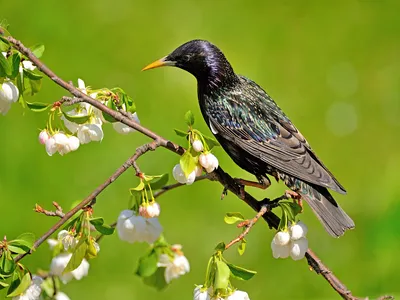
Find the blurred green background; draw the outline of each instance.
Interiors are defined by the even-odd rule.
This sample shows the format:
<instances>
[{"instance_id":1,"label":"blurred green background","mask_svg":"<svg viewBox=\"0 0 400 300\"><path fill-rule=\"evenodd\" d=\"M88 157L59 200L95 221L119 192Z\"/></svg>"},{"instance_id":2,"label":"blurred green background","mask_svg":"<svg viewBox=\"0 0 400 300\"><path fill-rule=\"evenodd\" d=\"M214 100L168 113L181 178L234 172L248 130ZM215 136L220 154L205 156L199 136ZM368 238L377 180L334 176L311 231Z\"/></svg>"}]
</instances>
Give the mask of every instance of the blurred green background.
<instances>
[{"instance_id":1,"label":"blurred green background","mask_svg":"<svg viewBox=\"0 0 400 300\"><path fill-rule=\"evenodd\" d=\"M310 227L308 235L310 246L355 295L375 297L385 294L400 295L399 225L400 201L399 172L400 162L398 133L400 129L400 33L399 3L388 1L180 1L134 1L124 0L102 1L8 1L2 0L0 18L10 22L10 32L27 45L42 43L47 47L42 60L65 80L83 79L93 87L122 87L135 99L142 124L163 136L181 143L185 142L173 134L173 128L185 129L183 114L191 108L197 118L196 127L207 133L197 104L196 83L193 77L179 69L167 68L142 73L140 68L168 53L181 44L195 38L208 39L221 48L238 73L248 76L265 88L308 139L313 148L346 188L348 196L333 194L355 222L357 228L339 239L330 238L307 208L302 218ZM100 143L91 143L68 155L49 157L37 140L39 129L45 127L46 113L35 114L14 105L8 115L0 117L0 200L1 205L0 232L10 239L27 230L41 236L56 220L32 212L35 202L51 209L51 201L58 201L66 210L74 202L85 197L129 157L136 147L149 140L137 133L122 137L105 125L105 139ZM239 231L223 222L225 211L240 211L249 218L255 214L231 194L220 202L222 187L217 183L203 181L171 192L159 199L162 209L161 219L168 241L181 244L191 264L191 272L172 283L165 291L160 293L145 285L134 274L137 259L146 248L145 244L126 244L115 235L102 240L99 258L91 261L89 277L70 283L62 288L73 299L191 299L194 285L203 283L207 261L218 241L230 241ZM259 272L250 282L233 282L237 287L247 291L252 299L336 299L340 298L322 278L309 270L305 261L275 260L271 254L270 243L274 233L261 221L248 236L248 249L242 258L233 250L226 253L228 260ZM138 180L128 171L98 198L94 213L111 223L128 204L128 188L135 186ZM140 159L140 167L148 174L170 173L179 158L163 148ZM45 244L23 262L32 270L49 268L50 252ZM34 101L54 102L67 93L47 79ZM222 149L216 149L220 164L235 177L252 178L232 163ZM268 191L248 190L258 198L278 196L285 189L283 185L274 183Z\"/></svg>"}]
</instances>

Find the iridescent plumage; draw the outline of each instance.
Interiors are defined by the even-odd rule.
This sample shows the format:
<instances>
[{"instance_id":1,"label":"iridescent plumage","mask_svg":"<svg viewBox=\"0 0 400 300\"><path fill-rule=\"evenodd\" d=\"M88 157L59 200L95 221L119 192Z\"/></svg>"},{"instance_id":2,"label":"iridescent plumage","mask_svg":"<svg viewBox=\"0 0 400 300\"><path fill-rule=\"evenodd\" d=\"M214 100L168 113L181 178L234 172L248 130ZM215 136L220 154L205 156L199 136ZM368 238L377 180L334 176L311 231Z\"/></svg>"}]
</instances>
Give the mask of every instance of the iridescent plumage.
<instances>
[{"instance_id":1,"label":"iridescent plumage","mask_svg":"<svg viewBox=\"0 0 400 300\"><path fill-rule=\"evenodd\" d=\"M195 40L182 45L161 61L188 71L195 76L198 82L198 97L201 110L204 118L213 133L224 149L238 166L253 174L260 180L266 179L268 174L282 180L292 190L300 194L303 199L308 203L327 231L334 236L341 236L346 230L354 227L354 223L351 219L339 206L327 190L328 188L345 195L345 189L315 154L304 137L297 129L269 95L253 81L235 73L223 54L218 48L207 41Z\"/></svg>"}]
</instances>

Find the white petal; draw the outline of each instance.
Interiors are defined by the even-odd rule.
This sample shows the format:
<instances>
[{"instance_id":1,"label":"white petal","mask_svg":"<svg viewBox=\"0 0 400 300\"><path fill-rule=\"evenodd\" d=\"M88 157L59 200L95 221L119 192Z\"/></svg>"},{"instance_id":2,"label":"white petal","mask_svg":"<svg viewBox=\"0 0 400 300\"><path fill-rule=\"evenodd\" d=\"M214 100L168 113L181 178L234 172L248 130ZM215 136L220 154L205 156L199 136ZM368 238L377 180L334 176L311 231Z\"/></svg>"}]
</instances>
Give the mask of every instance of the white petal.
<instances>
[{"instance_id":1,"label":"white petal","mask_svg":"<svg viewBox=\"0 0 400 300\"><path fill-rule=\"evenodd\" d=\"M200 165L206 169L210 167L210 165L208 153L207 154L203 153L199 156L199 161Z\"/></svg>"},{"instance_id":2,"label":"white petal","mask_svg":"<svg viewBox=\"0 0 400 300\"><path fill-rule=\"evenodd\" d=\"M272 240L271 244L272 254L273 252L273 257L277 259L278 258L286 258L289 256L290 250L290 243L289 243L285 245L279 245L275 243L275 240Z\"/></svg>"},{"instance_id":3,"label":"white petal","mask_svg":"<svg viewBox=\"0 0 400 300\"><path fill-rule=\"evenodd\" d=\"M83 259L81 264L80 264L78 268L77 268L71 272L73 276L76 280L79 280L83 278L83 277L88 275L89 265L88 261L85 259Z\"/></svg>"},{"instance_id":4,"label":"white petal","mask_svg":"<svg viewBox=\"0 0 400 300\"><path fill-rule=\"evenodd\" d=\"M147 219L140 216L136 216L133 211L129 210L124 210L120 215L117 222L117 231L120 239L127 242L132 243L137 241L142 242L145 238L147 225L145 220Z\"/></svg>"},{"instance_id":5,"label":"white petal","mask_svg":"<svg viewBox=\"0 0 400 300\"><path fill-rule=\"evenodd\" d=\"M180 165L181 164L178 164L174 166L173 171L173 175L174 179L180 183L185 184L187 181L187 179Z\"/></svg>"},{"instance_id":6,"label":"white petal","mask_svg":"<svg viewBox=\"0 0 400 300\"><path fill-rule=\"evenodd\" d=\"M306 225L303 222L299 221L299 222L289 227L289 230L291 237L292 240L297 240L301 238L306 236L308 230Z\"/></svg>"},{"instance_id":7,"label":"white petal","mask_svg":"<svg viewBox=\"0 0 400 300\"><path fill-rule=\"evenodd\" d=\"M39 139L38 137L40 144L44 145L46 142L50 137L50 136L47 130L42 130L39 135Z\"/></svg>"},{"instance_id":8,"label":"white petal","mask_svg":"<svg viewBox=\"0 0 400 300\"><path fill-rule=\"evenodd\" d=\"M56 295L54 297L55 300L70 300L70 299L65 293L58 291Z\"/></svg>"},{"instance_id":9,"label":"white petal","mask_svg":"<svg viewBox=\"0 0 400 300\"><path fill-rule=\"evenodd\" d=\"M145 220L146 224L145 230L143 236L142 235L143 241L144 241L150 244L154 243L159 237L161 234L163 230L161 225L159 222L158 218L154 218L146 219L142 218ZM138 216L141 218L143 217Z\"/></svg>"},{"instance_id":10,"label":"white petal","mask_svg":"<svg viewBox=\"0 0 400 300\"><path fill-rule=\"evenodd\" d=\"M9 81L5 81L0 88L0 102L2 102L13 103L17 101L19 97L19 91L17 87L11 82Z\"/></svg>"},{"instance_id":11,"label":"white petal","mask_svg":"<svg viewBox=\"0 0 400 300\"><path fill-rule=\"evenodd\" d=\"M157 264L158 267L166 267L172 263L171 259L170 258L167 254L162 254L159 256L159 260Z\"/></svg>"},{"instance_id":12,"label":"white petal","mask_svg":"<svg viewBox=\"0 0 400 300\"><path fill-rule=\"evenodd\" d=\"M74 136L70 136L69 139L69 147L71 151L75 151L79 148L80 142L78 138Z\"/></svg>"},{"instance_id":13,"label":"white petal","mask_svg":"<svg viewBox=\"0 0 400 300\"><path fill-rule=\"evenodd\" d=\"M53 137L50 137L45 143L45 148L48 155L51 156L57 152L57 146L55 141Z\"/></svg>"},{"instance_id":14,"label":"white petal","mask_svg":"<svg viewBox=\"0 0 400 300\"><path fill-rule=\"evenodd\" d=\"M180 255L176 254L172 262L166 265L165 275L165 279L168 284L172 279L175 279L181 276L190 271L190 267L189 263L187 259L184 255Z\"/></svg>"},{"instance_id":15,"label":"white petal","mask_svg":"<svg viewBox=\"0 0 400 300\"><path fill-rule=\"evenodd\" d=\"M204 148L202 142L199 140L194 140L192 144L193 148L196 152L200 152L204 150Z\"/></svg>"},{"instance_id":16,"label":"white petal","mask_svg":"<svg viewBox=\"0 0 400 300\"><path fill-rule=\"evenodd\" d=\"M290 236L289 232L285 231L278 231L274 237L274 239L276 244L281 246L286 245L288 244L290 240Z\"/></svg>"},{"instance_id":17,"label":"white petal","mask_svg":"<svg viewBox=\"0 0 400 300\"><path fill-rule=\"evenodd\" d=\"M68 145L69 141L67 136L63 133L61 132L59 132L55 134L54 133L53 138L55 142L58 146L63 146Z\"/></svg>"},{"instance_id":18,"label":"white petal","mask_svg":"<svg viewBox=\"0 0 400 300\"><path fill-rule=\"evenodd\" d=\"M117 133L123 134L125 135L135 131L135 130L128 126L120 122L113 122L112 125L114 129Z\"/></svg>"},{"instance_id":19,"label":"white petal","mask_svg":"<svg viewBox=\"0 0 400 300\"><path fill-rule=\"evenodd\" d=\"M73 122L68 120L63 114L60 118L62 120L63 120L65 126L71 133L75 133L78 129L79 128L79 124Z\"/></svg>"},{"instance_id":20,"label":"white petal","mask_svg":"<svg viewBox=\"0 0 400 300\"><path fill-rule=\"evenodd\" d=\"M243 291L236 290L235 292L226 298L226 300L250 300L250 299L247 293Z\"/></svg>"},{"instance_id":21,"label":"white petal","mask_svg":"<svg viewBox=\"0 0 400 300\"><path fill-rule=\"evenodd\" d=\"M193 300L210 300L210 296L207 290L203 291L202 290L202 286L197 286L194 290L193 296Z\"/></svg>"},{"instance_id":22,"label":"white petal","mask_svg":"<svg viewBox=\"0 0 400 300\"><path fill-rule=\"evenodd\" d=\"M291 258L294 260L299 260L303 258L308 248L308 241L307 239L303 237L298 240L294 241L291 242L290 253Z\"/></svg>"},{"instance_id":23,"label":"white petal","mask_svg":"<svg viewBox=\"0 0 400 300\"><path fill-rule=\"evenodd\" d=\"M55 246L57 246L59 242L58 240L52 239L47 239L47 242L49 246L50 250L53 250Z\"/></svg>"},{"instance_id":24,"label":"white petal","mask_svg":"<svg viewBox=\"0 0 400 300\"><path fill-rule=\"evenodd\" d=\"M103 132L101 126L97 124L84 124L84 125L79 126L77 135L80 142L80 143L85 144L90 142L91 141L101 141L103 138Z\"/></svg>"},{"instance_id":25,"label":"white petal","mask_svg":"<svg viewBox=\"0 0 400 300\"><path fill-rule=\"evenodd\" d=\"M83 80L79 78L78 79L78 88L85 94L87 94L87 92L85 84Z\"/></svg>"},{"instance_id":26,"label":"white petal","mask_svg":"<svg viewBox=\"0 0 400 300\"><path fill-rule=\"evenodd\" d=\"M28 60L25 60L22 62L23 68L30 70L33 70L37 67L35 66L34 66L32 62Z\"/></svg>"},{"instance_id":27,"label":"white petal","mask_svg":"<svg viewBox=\"0 0 400 300\"><path fill-rule=\"evenodd\" d=\"M51 274L57 276L61 276L70 259L72 255L72 253L61 253L53 258L51 262L50 269Z\"/></svg>"},{"instance_id":28,"label":"white petal","mask_svg":"<svg viewBox=\"0 0 400 300\"><path fill-rule=\"evenodd\" d=\"M11 108L11 104L10 102L0 101L0 112L2 115L6 115L10 109Z\"/></svg>"},{"instance_id":29,"label":"white petal","mask_svg":"<svg viewBox=\"0 0 400 300\"><path fill-rule=\"evenodd\" d=\"M197 169L196 169L190 173L186 180L186 184L189 185L190 185L195 181L196 177Z\"/></svg>"}]
</instances>

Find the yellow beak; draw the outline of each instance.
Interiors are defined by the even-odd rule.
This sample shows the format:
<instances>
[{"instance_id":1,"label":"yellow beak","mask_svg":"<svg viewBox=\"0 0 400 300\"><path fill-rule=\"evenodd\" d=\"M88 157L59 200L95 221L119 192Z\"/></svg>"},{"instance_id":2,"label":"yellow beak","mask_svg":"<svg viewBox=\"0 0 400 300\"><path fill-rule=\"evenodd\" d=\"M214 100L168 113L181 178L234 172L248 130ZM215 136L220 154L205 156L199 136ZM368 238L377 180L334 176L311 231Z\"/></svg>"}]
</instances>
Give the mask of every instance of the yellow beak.
<instances>
[{"instance_id":1,"label":"yellow beak","mask_svg":"<svg viewBox=\"0 0 400 300\"><path fill-rule=\"evenodd\" d=\"M167 62L166 57L164 57L148 65L142 69L142 71L146 71L147 70L164 66L174 66L175 64L175 62L168 61Z\"/></svg>"}]
</instances>

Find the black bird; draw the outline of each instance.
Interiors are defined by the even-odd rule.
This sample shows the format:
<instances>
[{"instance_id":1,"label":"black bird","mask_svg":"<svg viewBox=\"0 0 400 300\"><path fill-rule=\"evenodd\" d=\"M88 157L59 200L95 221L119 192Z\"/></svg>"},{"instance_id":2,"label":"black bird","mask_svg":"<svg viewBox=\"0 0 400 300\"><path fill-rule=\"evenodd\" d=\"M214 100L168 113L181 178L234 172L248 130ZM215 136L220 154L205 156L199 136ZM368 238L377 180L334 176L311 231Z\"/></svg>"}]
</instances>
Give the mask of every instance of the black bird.
<instances>
[{"instance_id":1,"label":"black bird","mask_svg":"<svg viewBox=\"0 0 400 300\"><path fill-rule=\"evenodd\" d=\"M341 208L330 194L327 188L331 189L342 194L347 194L344 188L316 155L304 137L269 95L258 85L246 77L236 74L224 55L216 46L205 40L192 40L182 45L165 57L147 66L143 70L164 66L174 66L187 71L196 77L198 85L198 98L202 114L210 129L224 149L237 165L256 176L260 185L269 186L270 182L267 175L280 179L293 191L308 203L327 231L334 237L341 236L346 230L354 228L354 222Z\"/></svg>"}]
</instances>

